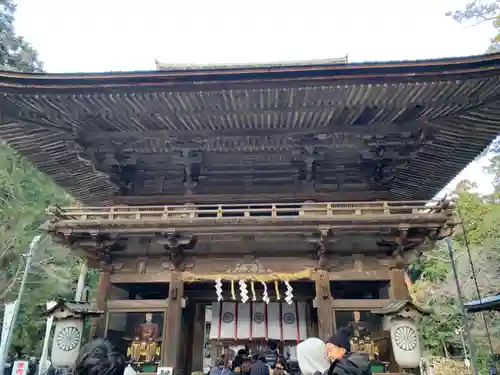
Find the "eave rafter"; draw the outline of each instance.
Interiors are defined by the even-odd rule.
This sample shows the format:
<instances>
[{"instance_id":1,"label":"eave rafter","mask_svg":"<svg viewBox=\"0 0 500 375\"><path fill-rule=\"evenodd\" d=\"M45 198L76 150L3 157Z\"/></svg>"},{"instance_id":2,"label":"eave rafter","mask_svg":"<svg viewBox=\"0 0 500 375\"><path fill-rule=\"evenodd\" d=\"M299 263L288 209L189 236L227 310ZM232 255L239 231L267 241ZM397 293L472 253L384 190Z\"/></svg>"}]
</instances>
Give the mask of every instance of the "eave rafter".
<instances>
[{"instance_id":1,"label":"eave rafter","mask_svg":"<svg viewBox=\"0 0 500 375\"><path fill-rule=\"evenodd\" d=\"M448 60L391 63L233 68L181 71L71 75L34 75L3 72L0 85L4 91L0 137L85 204L110 204L116 196L183 195L187 196L210 195L223 191L251 199L260 194L278 194L284 186L294 186L293 194L332 193L356 189L367 196L374 190L387 192L391 199L430 199L467 164L483 151L500 131L500 54ZM244 153L263 154L267 152L290 160L251 162L238 168L234 176L222 175L221 170L231 171L227 165L210 162L211 157L224 154L232 161ZM342 157L358 162L339 174L330 171ZM303 153L296 161L290 156ZM343 175L332 180L331 175Z\"/></svg>"}]
</instances>

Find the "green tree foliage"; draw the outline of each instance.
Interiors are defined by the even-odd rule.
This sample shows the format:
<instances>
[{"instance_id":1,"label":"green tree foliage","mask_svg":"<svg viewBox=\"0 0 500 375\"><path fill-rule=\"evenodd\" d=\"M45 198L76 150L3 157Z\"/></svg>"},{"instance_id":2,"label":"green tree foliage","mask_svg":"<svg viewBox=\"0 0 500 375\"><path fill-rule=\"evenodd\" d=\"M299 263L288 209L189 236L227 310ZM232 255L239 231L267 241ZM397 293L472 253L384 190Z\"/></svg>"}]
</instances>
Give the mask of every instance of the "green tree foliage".
<instances>
[{"instance_id":1,"label":"green tree foliage","mask_svg":"<svg viewBox=\"0 0 500 375\"><path fill-rule=\"evenodd\" d=\"M494 181L494 193L486 196L475 193L476 186L465 180L457 186L456 197L460 214L464 224L464 228L459 227L453 239L453 248L462 291L466 301L478 299L476 280L482 298L500 292L500 205L496 197L500 188L499 180L497 177ZM461 310L457 298L456 286L446 245L442 244L435 249L423 255L418 263L413 266L411 275L419 277L414 286L416 299L431 307L434 314L423 321L422 332L426 348L432 355L451 357L461 357L464 353L460 331L463 327ZM490 357L490 350L482 315L474 313L471 317L472 335L482 364L486 367ZM496 313L489 313L485 315L492 340L494 352L500 353L500 322ZM497 156L494 157L488 170L494 176L500 176L500 164ZM475 281L466 248L468 244L476 276Z\"/></svg>"},{"instance_id":2,"label":"green tree foliage","mask_svg":"<svg viewBox=\"0 0 500 375\"><path fill-rule=\"evenodd\" d=\"M46 218L45 208L51 204L67 205L70 201L69 197L47 177L41 174L26 160L20 157L4 145L0 149L0 267L3 271L0 276L0 300L5 301L16 299L22 271L24 270L24 256L34 235L38 234L38 228ZM16 329L13 344L27 354L39 352L45 329L45 319L41 316L42 308L46 301L59 297L72 298L72 290L78 271L78 259L69 255L67 249L51 242L50 238L44 238L35 254Z\"/></svg>"},{"instance_id":3,"label":"green tree foliage","mask_svg":"<svg viewBox=\"0 0 500 375\"><path fill-rule=\"evenodd\" d=\"M461 23L470 23L474 25L484 22L491 22L496 31L496 35L492 37L489 52L500 51L500 0L491 0L487 1L481 0L474 0L466 5L465 9L448 12L447 15L453 17L453 19Z\"/></svg>"},{"instance_id":4,"label":"green tree foliage","mask_svg":"<svg viewBox=\"0 0 500 375\"><path fill-rule=\"evenodd\" d=\"M38 232L38 228L46 218L45 209L52 204L67 205L71 199L48 178L40 173L26 160L20 157L0 140L0 271L0 303L15 299L25 262L23 254L27 252L31 240ZM72 297L72 287L77 276L78 259L71 257L66 249L53 243L46 237L36 252L29 277L25 295L22 302L19 319L16 326L13 344L25 354L39 354L45 328L45 320L41 315L43 305L46 301L59 297ZM21 37L16 35L13 24L15 12L15 4L9 0L0 0L0 69L27 72L42 71L42 64L38 59L36 51Z\"/></svg>"},{"instance_id":5,"label":"green tree foliage","mask_svg":"<svg viewBox=\"0 0 500 375\"><path fill-rule=\"evenodd\" d=\"M0 65L2 69L25 72L38 72L43 70L43 63L38 59L38 55L35 49L22 37L16 34L14 27L14 20L16 8L16 4L11 0L0 0Z\"/></svg>"}]
</instances>

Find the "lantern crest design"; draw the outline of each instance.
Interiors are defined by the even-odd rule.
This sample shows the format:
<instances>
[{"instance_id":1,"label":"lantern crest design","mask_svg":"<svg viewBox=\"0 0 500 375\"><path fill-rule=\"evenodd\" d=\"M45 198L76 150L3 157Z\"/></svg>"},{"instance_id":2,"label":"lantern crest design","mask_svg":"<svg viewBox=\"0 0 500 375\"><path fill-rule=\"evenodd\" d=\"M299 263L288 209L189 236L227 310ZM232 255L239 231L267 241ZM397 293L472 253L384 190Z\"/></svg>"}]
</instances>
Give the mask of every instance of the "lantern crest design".
<instances>
[{"instance_id":1,"label":"lantern crest design","mask_svg":"<svg viewBox=\"0 0 500 375\"><path fill-rule=\"evenodd\" d=\"M51 354L52 364L56 367L73 367L79 352L81 344L84 321L87 316L96 317L100 316L104 312L93 309L87 302L68 301L59 299L52 307L46 311L46 315L53 317L55 326Z\"/></svg>"},{"instance_id":2,"label":"lantern crest design","mask_svg":"<svg viewBox=\"0 0 500 375\"><path fill-rule=\"evenodd\" d=\"M398 365L406 369L418 368L420 365L422 354L418 331L418 327L420 320L423 315L428 315L428 312L414 304L411 300L393 300L380 309L370 311L374 314L383 316L383 329L390 332L394 357Z\"/></svg>"}]
</instances>

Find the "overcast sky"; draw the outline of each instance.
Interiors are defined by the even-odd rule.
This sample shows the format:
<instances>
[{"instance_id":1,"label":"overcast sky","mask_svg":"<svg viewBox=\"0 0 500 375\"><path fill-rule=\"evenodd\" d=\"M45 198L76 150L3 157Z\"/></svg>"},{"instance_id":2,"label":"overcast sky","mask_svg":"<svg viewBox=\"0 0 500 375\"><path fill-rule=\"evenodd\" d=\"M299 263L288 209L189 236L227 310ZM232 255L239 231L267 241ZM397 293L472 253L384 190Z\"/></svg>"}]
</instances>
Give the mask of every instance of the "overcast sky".
<instances>
[{"instance_id":1,"label":"overcast sky","mask_svg":"<svg viewBox=\"0 0 500 375\"><path fill-rule=\"evenodd\" d=\"M353 61L408 60L482 54L487 48L489 39L494 35L493 27L487 24L474 27L459 25L444 15L446 11L460 8L466 3L460 0L245 0L41 0L17 0L18 8L16 28L18 32L34 45L49 72L86 72L155 69L154 59L170 63L232 63L282 61L347 56ZM467 178L479 182L482 190L486 191L491 180L485 179L480 163L470 166L458 179Z\"/></svg>"}]
</instances>

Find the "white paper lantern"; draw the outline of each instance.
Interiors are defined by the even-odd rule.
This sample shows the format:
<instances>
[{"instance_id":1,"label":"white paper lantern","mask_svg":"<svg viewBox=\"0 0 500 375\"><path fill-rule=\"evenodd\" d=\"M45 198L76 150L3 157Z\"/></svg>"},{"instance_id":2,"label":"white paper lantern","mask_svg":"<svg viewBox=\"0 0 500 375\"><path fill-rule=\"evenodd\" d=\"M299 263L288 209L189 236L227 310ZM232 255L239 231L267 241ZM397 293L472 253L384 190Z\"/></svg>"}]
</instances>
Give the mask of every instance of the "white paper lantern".
<instances>
[{"instance_id":1,"label":"white paper lantern","mask_svg":"<svg viewBox=\"0 0 500 375\"><path fill-rule=\"evenodd\" d=\"M400 367L410 369L419 367L421 358L421 350L418 329L414 321L410 319L399 318L393 318L389 324L393 351L395 360Z\"/></svg>"},{"instance_id":2,"label":"white paper lantern","mask_svg":"<svg viewBox=\"0 0 500 375\"><path fill-rule=\"evenodd\" d=\"M51 354L52 364L57 367L74 366L76 360L80 349L83 326L83 319L68 318L70 319L59 320L55 322L55 327Z\"/></svg>"}]
</instances>

